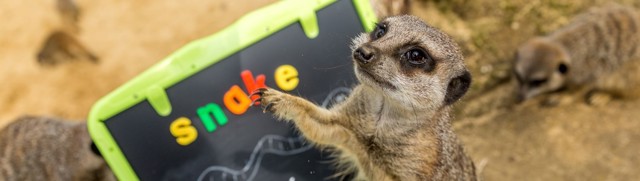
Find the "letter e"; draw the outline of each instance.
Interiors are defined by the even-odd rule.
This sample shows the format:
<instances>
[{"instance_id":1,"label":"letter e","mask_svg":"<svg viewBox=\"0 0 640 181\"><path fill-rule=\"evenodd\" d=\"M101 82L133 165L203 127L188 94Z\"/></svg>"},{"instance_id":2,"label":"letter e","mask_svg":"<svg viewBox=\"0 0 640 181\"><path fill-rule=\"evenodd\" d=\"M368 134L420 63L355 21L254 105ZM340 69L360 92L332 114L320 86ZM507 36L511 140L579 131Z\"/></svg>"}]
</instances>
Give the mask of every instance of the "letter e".
<instances>
[{"instance_id":1,"label":"letter e","mask_svg":"<svg viewBox=\"0 0 640 181\"><path fill-rule=\"evenodd\" d=\"M274 74L275 81L278 87L283 90L286 91L290 91L296 88L299 82L298 73L298 72L294 66L290 65L283 65L278 67L275 71L275 76Z\"/></svg>"}]
</instances>

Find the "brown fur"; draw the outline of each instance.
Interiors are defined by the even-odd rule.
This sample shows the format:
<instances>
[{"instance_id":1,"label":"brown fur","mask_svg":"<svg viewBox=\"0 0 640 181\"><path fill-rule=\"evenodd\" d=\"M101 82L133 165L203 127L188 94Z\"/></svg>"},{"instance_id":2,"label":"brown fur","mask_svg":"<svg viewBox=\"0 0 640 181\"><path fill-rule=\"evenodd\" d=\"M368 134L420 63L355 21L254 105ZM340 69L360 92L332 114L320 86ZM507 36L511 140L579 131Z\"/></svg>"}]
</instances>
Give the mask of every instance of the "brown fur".
<instances>
[{"instance_id":1,"label":"brown fur","mask_svg":"<svg viewBox=\"0 0 640 181\"><path fill-rule=\"evenodd\" d=\"M356 180L388 181L392 180L407 181L440 180L476 180L475 169L472 161L465 153L450 125L450 106L465 94L471 81L458 46L450 37L413 16L398 16L385 19L371 34L362 34L353 40L355 72L361 84L356 86L347 100L329 109L324 109L304 99L271 89L263 89L255 93L261 95L260 103L280 119L292 121L306 138L322 148L335 148L340 154L338 162L342 165L357 171ZM407 52L413 52L421 49L425 55L420 64L410 64Z\"/></svg>"},{"instance_id":2,"label":"brown fur","mask_svg":"<svg viewBox=\"0 0 640 181\"><path fill-rule=\"evenodd\" d=\"M525 99L564 88L573 89L579 87L588 86L597 89L622 89L626 92L632 92L629 86L618 86L636 84L638 83L628 82L626 78L609 79L613 73L620 71L622 67L631 66L638 63L628 63L632 61L639 61L640 55L640 16L634 9L615 4L604 7L591 9L587 12L578 16L574 20L564 27L544 37L538 37L528 41L518 49L514 70L519 82L521 99ZM566 66L566 73L561 73L560 66ZM636 78L638 74L628 75Z\"/></svg>"},{"instance_id":3,"label":"brown fur","mask_svg":"<svg viewBox=\"0 0 640 181\"><path fill-rule=\"evenodd\" d=\"M79 181L98 180L115 180L113 175L102 158L92 152L90 148L91 140L87 131L85 123L64 121L52 118L24 116L6 126L0 133L0 179L8 181L37 180L75 180Z\"/></svg>"}]
</instances>

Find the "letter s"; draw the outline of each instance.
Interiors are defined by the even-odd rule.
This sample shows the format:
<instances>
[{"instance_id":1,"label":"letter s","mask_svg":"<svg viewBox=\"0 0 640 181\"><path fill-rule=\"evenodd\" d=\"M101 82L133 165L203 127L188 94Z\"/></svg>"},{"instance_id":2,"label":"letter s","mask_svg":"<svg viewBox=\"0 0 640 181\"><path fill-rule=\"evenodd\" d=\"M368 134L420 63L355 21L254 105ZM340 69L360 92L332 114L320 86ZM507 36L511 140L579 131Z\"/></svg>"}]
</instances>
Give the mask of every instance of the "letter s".
<instances>
[{"instance_id":1,"label":"letter s","mask_svg":"<svg viewBox=\"0 0 640 181\"><path fill-rule=\"evenodd\" d=\"M173 136L176 137L176 142L181 145L184 146L191 144L192 142L196 140L198 134L196 129L191 124L191 120L185 117L180 117L171 123L170 127L170 131Z\"/></svg>"}]
</instances>

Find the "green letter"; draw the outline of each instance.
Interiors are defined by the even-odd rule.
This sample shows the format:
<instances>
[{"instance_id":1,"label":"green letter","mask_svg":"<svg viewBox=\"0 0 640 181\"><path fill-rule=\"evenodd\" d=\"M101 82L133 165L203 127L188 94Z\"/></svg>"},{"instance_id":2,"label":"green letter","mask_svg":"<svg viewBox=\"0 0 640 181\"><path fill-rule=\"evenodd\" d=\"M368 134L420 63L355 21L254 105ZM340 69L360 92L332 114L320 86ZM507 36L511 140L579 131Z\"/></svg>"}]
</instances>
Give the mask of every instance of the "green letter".
<instances>
[{"instance_id":1,"label":"green letter","mask_svg":"<svg viewBox=\"0 0 640 181\"><path fill-rule=\"evenodd\" d=\"M217 121L217 123L221 126L225 125L228 121L228 120L220 106L214 103L210 103L206 105L206 106L198 108L197 113L205 127L208 132L212 132L215 131L216 127L211 116L212 115L214 116Z\"/></svg>"}]
</instances>

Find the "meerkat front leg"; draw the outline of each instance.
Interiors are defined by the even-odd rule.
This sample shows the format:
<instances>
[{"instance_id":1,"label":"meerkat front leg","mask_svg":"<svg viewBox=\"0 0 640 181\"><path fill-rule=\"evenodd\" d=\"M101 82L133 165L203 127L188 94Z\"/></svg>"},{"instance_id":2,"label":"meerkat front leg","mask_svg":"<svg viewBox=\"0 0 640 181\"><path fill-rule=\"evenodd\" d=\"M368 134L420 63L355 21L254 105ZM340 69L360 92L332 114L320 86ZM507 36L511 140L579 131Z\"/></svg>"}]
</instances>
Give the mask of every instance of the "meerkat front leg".
<instances>
[{"instance_id":1,"label":"meerkat front leg","mask_svg":"<svg viewBox=\"0 0 640 181\"><path fill-rule=\"evenodd\" d=\"M302 98L287 94L281 92L270 88L262 88L255 91L250 97L254 95L258 95L261 97L255 101L259 102L262 106L265 112L267 111L271 112L279 119L293 122L296 126L307 139L320 144L326 144L335 145L347 142L351 136L346 128L340 122L334 113L324 108L318 106Z\"/></svg>"}]
</instances>

